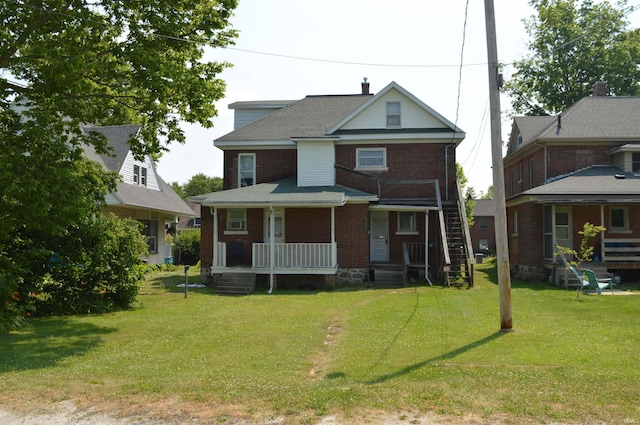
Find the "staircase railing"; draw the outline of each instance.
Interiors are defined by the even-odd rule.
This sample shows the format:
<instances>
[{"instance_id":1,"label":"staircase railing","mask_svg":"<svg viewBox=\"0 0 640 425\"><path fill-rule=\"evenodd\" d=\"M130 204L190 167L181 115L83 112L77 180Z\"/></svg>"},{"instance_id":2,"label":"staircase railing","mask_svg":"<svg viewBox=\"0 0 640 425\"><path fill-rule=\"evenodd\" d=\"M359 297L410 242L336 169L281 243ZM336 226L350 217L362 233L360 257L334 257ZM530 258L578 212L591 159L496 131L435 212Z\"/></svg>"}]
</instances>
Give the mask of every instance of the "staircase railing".
<instances>
[{"instance_id":1,"label":"staircase railing","mask_svg":"<svg viewBox=\"0 0 640 425\"><path fill-rule=\"evenodd\" d=\"M448 247L445 222L442 204L439 186L436 182L435 188L436 192L436 196L438 211L440 234L443 250L443 255L445 268L444 269L445 273L448 273L451 263L450 255Z\"/></svg>"},{"instance_id":2,"label":"staircase railing","mask_svg":"<svg viewBox=\"0 0 640 425\"><path fill-rule=\"evenodd\" d=\"M458 193L458 198L457 203L458 209L461 219L462 226L461 226L464 238L465 244L464 243L466 258L467 270L469 270L469 286L473 287L473 266L475 263L475 258L473 252L473 247L469 229L464 198L461 187L458 180L456 180L456 185Z\"/></svg>"}]
</instances>

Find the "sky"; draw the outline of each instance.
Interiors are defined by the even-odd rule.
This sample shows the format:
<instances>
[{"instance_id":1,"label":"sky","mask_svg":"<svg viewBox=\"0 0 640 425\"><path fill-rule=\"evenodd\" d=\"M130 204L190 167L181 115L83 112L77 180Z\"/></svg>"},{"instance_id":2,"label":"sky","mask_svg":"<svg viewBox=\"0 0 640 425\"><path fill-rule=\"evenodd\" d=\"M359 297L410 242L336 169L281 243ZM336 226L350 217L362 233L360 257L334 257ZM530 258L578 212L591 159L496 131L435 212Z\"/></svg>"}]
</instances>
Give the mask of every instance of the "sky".
<instances>
[{"instance_id":1,"label":"sky","mask_svg":"<svg viewBox=\"0 0 640 425\"><path fill-rule=\"evenodd\" d=\"M202 173L211 177L223 177L223 152L212 145L214 140L233 130L233 112L227 106L235 101L301 99L308 95L343 94L359 94L364 77L370 84L370 91L375 94L394 81L467 133L466 137L457 148L456 157L477 194L485 192L492 183L488 74L484 0L397 0L393 2L377 0L241 0L230 23L239 33L236 44L226 49L208 49L204 59L229 62L234 66L218 75L227 85L225 97L216 103L219 115L214 120L214 129L205 129L198 125L183 124L187 142L183 145L173 144L158 162L158 173L168 182L186 183L195 174ZM504 69L505 78L515 71L510 63L528 56L528 38L523 21L534 13L527 0L494 0L499 63L508 64ZM512 113L508 97L501 95L502 141L509 138ZM640 27L640 10L628 16L632 28Z\"/></svg>"}]
</instances>

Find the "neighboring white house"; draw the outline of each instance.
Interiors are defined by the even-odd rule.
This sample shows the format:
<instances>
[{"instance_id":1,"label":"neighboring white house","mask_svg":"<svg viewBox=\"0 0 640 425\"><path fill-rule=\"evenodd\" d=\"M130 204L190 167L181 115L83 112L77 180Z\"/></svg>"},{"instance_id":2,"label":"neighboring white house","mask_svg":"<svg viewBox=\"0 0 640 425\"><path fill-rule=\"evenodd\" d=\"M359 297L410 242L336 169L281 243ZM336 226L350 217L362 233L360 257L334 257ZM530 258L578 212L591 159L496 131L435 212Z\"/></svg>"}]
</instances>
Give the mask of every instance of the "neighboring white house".
<instances>
[{"instance_id":1,"label":"neighboring white house","mask_svg":"<svg viewBox=\"0 0 640 425\"><path fill-rule=\"evenodd\" d=\"M129 138L140 130L140 125L102 126L85 125L82 129L86 133L97 132L102 134L108 138L111 154L98 154L92 146L85 147L85 152L88 158L101 164L105 169L118 172L123 180L118 182L116 191L107 196L104 211L113 213L121 218L131 218L139 221L144 224L143 234L147 237L150 255L143 260L151 264L161 264L171 256L171 246L165 243L165 228L172 223L176 223L180 217L194 217L194 212L171 188L158 174L154 162L148 154L141 160L135 159L128 145Z\"/></svg>"}]
</instances>

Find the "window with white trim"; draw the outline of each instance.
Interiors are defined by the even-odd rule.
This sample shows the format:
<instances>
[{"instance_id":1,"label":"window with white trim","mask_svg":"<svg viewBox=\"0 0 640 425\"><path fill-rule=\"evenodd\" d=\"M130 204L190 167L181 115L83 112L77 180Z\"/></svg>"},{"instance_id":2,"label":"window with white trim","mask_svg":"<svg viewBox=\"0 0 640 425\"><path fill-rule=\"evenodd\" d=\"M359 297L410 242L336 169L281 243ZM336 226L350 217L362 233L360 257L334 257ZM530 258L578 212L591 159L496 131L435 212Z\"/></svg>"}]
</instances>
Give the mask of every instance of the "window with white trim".
<instances>
[{"instance_id":1,"label":"window with white trim","mask_svg":"<svg viewBox=\"0 0 640 425\"><path fill-rule=\"evenodd\" d=\"M614 232L621 232L629 230L629 220L628 207L624 206L611 206L610 209L610 224L609 231Z\"/></svg>"},{"instance_id":2,"label":"window with white trim","mask_svg":"<svg viewBox=\"0 0 640 425\"><path fill-rule=\"evenodd\" d=\"M398 233L417 233L416 216L416 212L412 212L400 211L397 215L398 219L397 230Z\"/></svg>"},{"instance_id":3,"label":"window with white trim","mask_svg":"<svg viewBox=\"0 0 640 425\"><path fill-rule=\"evenodd\" d=\"M227 232L246 232L247 228L246 223L246 209L229 209L227 213Z\"/></svg>"},{"instance_id":4,"label":"window with white trim","mask_svg":"<svg viewBox=\"0 0 640 425\"><path fill-rule=\"evenodd\" d=\"M387 166L386 161L386 148L356 148L356 168L367 169L386 169Z\"/></svg>"},{"instance_id":5,"label":"window with white trim","mask_svg":"<svg viewBox=\"0 0 640 425\"><path fill-rule=\"evenodd\" d=\"M401 127L401 106L400 102L386 102L386 127Z\"/></svg>"},{"instance_id":6,"label":"window with white trim","mask_svg":"<svg viewBox=\"0 0 640 425\"><path fill-rule=\"evenodd\" d=\"M640 153L636 152L632 152L632 173L638 175L636 174L640 174Z\"/></svg>"},{"instance_id":7,"label":"window with white trim","mask_svg":"<svg viewBox=\"0 0 640 425\"><path fill-rule=\"evenodd\" d=\"M255 185L256 177L256 156L253 152L249 154L238 154L238 187L244 187L248 186Z\"/></svg>"},{"instance_id":8,"label":"window with white trim","mask_svg":"<svg viewBox=\"0 0 640 425\"><path fill-rule=\"evenodd\" d=\"M132 179L134 184L140 185L147 186L147 169L148 168L137 165L133 165L133 175Z\"/></svg>"},{"instance_id":9,"label":"window with white trim","mask_svg":"<svg viewBox=\"0 0 640 425\"><path fill-rule=\"evenodd\" d=\"M147 242L149 249L149 253L154 253L158 251L157 243L158 231L158 222L154 220L139 220L143 225L141 233L145 238Z\"/></svg>"},{"instance_id":10,"label":"window with white trim","mask_svg":"<svg viewBox=\"0 0 640 425\"><path fill-rule=\"evenodd\" d=\"M479 239L479 249L482 250L488 250L489 248L488 239Z\"/></svg>"}]
</instances>

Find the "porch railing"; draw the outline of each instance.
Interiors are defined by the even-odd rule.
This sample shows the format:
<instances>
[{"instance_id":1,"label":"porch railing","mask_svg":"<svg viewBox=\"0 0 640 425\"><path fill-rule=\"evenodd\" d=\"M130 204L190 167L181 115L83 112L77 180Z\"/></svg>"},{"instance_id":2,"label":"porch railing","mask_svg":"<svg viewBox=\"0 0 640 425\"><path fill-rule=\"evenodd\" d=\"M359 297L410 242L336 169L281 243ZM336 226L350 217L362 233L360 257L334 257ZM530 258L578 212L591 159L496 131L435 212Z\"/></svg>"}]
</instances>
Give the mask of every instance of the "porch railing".
<instances>
[{"instance_id":1,"label":"porch railing","mask_svg":"<svg viewBox=\"0 0 640 425\"><path fill-rule=\"evenodd\" d=\"M335 252L336 247L336 243L277 243L272 245L274 246L274 268L308 269L309 268L332 268L336 267L333 253ZM254 243L252 251L252 264L254 268L269 268L271 256L271 244L266 244Z\"/></svg>"},{"instance_id":2,"label":"porch railing","mask_svg":"<svg viewBox=\"0 0 640 425\"><path fill-rule=\"evenodd\" d=\"M226 243L222 242L215 243L213 261L212 267L226 267Z\"/></svg>"}]
</instances>

